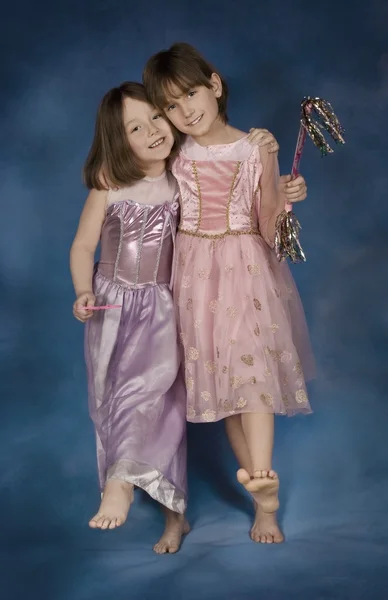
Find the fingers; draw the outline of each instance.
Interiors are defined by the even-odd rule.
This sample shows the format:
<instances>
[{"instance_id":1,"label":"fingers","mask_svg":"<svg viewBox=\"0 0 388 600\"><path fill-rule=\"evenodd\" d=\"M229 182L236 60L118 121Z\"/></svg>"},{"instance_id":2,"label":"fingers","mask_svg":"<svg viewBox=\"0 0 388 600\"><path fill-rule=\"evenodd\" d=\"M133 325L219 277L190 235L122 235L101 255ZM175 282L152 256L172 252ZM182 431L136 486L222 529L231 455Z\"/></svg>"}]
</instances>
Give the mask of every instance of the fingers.
<instances>
[{"instance_id":1,"label":"fingers","mask_svg":"<svg viewBox=\"0 0 388 600\"><path fill-rule=\"evenodd\" d=\"M91 293L85 293L80 295L77 299L73 305L73 314L76 319L81 322L84 323L93 316L93 311L88 310L87 311L88 307L93 307L95 304L95 296Z\"/></svg>"}]
</instances>

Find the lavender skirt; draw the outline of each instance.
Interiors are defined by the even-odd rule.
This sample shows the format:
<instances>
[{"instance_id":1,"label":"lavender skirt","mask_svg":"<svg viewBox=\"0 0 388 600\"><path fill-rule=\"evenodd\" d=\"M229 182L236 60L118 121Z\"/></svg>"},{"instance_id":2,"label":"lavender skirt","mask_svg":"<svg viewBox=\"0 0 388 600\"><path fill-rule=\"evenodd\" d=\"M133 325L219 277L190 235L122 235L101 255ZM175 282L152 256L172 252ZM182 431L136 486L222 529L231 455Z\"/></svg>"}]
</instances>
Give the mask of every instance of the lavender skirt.
<instances>
[{"instance_id":1,"label":"lavender skirt","mask_svg":"<svg viewBox=\"0 0 388 600\"><path fill-rule=\"evenodd\" d=\"M135 289L126 288L107 279L98 271L94 279L94 289L98 304L121 304L122 308L96 312L87 324L85 335L85 350L88 378L90 415L96 428L98 469L101 491L109 478L127 481L144 490L153 498L171 510L182 514L185 510L187 493L186 472L186 395L181 369L174 306L169 288L166 284L148 285Z\"/></svg>"}]
</instances>

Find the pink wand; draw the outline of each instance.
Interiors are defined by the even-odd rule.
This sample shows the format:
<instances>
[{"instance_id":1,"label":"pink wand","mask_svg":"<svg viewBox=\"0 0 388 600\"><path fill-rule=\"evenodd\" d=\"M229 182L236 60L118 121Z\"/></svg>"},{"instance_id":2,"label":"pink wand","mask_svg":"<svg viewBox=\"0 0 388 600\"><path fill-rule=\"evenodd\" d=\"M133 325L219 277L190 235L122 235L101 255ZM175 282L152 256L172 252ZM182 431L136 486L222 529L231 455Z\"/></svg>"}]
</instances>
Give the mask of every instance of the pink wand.
<instances>
[{"instance_id":1,"label":"pink wand","mask_svg":"<svg viewBox=\"0 0 388 600\"><path fill-rule=\"evenodd\" d=\"M344 130L340 124L330 104L323 99L306 97L301 104L301 123L291 172L293 180L299 175L299 166L306 139L307 132L315 145L321 150L322 157L334 152L326 141L323 133L324 129L328 132L336 143L345 144L343 136ZM291 204L286 204L285 209L278 217L276 224L275 249L279 262L288 257L294 263L305 262L306 258L299 241L299 232L301 228L298 220L293 212ZM313 112L316 116L316 121L313 120Z\"/></svg>"},{"instance_id":2,"label":"pink wand","mask_svg":"<svg viewBox=\"0 0 388 600\"><path fill-rule=\"evenodd\" d=\"M121 305L106 305L102 306L98 306L82 307L83 310L90 310L94 311L111 309L120 308L123 306Z\"/></svg>"}]
</instances>

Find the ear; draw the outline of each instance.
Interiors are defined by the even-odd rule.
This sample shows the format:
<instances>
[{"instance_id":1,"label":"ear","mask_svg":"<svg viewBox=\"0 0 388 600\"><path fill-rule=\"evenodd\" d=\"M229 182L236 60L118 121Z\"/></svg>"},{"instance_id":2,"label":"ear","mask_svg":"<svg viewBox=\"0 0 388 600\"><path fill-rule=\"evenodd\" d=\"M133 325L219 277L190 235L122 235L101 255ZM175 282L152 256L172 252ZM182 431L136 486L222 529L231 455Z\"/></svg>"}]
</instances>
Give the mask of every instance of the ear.
<instances>
[{"instance_id":1,"label":"ear","mask_svg":"<svg viewBox=\"0 0 388 600\"><path fill-rule=\"evenodd\" d=\"M220 78L218 74L214 73L211 75L210 82L216 98L220 98L222 94L222 83Z\"/></svg>"}]
</instances>

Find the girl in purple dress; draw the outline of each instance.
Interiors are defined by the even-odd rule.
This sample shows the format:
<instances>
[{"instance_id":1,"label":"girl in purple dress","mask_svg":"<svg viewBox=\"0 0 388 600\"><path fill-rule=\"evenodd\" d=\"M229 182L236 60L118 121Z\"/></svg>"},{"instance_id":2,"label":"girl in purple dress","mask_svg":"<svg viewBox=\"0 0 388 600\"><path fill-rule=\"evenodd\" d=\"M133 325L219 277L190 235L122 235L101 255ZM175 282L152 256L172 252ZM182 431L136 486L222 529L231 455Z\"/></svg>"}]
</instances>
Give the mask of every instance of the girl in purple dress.
<instances>
[{"instance_id":1,"label":"girl in purple dress","mask_svg":"<svg viewBox=\"0 0 388 600\"><path fill-rule=\"evenodd\" d=\"M126 83L106 94L99 108L94 139L85 167L85 181L90 190L71 251L71 271L77 298L73 307L74 316L86 325L85 342L90 414L96 429L98 468L102 499L99 510L89 523L92 528L113 529L125 523L135 487L141 488L164 507L166 518L165 532L154 550L159 553L177 552L183 534L190 530L184 516L187 500L186 467L186 392L181 372L175 312L171 291L172 263L178 216L178 196L175 179L166 169L166 160L178 142L178 134L158 111L147 102L143 86L136 83ZM252 135L261 143L277 142L267 132L257 132ZM95 251L101 240L101 255L96 269L93 268ZM120 307L95 311L92 307L112 305Z\"/></svg>"},{"instance_id":2,"label":"girl in purple dress","mask_svg":"<svg viewBox=\"0 0 388 600\"><path fill-rule=\"evenodd\" d=\"M176 245L176 265L174 279L174 293L178 314L178 326L185 353L187 400L187 419L192 422L209 422L224 419L229 440L241 467L237 475L238 481L253 495L257 514L250 534L254 541L268 543L284 541L276 517L279 483L277 475L272 469L272 451L274 431L274 414L289 415L311 412L304 381L313 374L313 363L301 301L287 265L278 263L273 247L277 218L287 203L305 199L297 190L288 196L280 183L277 156L248 143L246 134L229 125L227 117L227 86L220 74L189 44L176 44L168 50L160 52L148 61L142 78L150 100L163 111L176 128L188 136L172 166L180 191L181 216Z\"/></svg>"}]
</instances>

